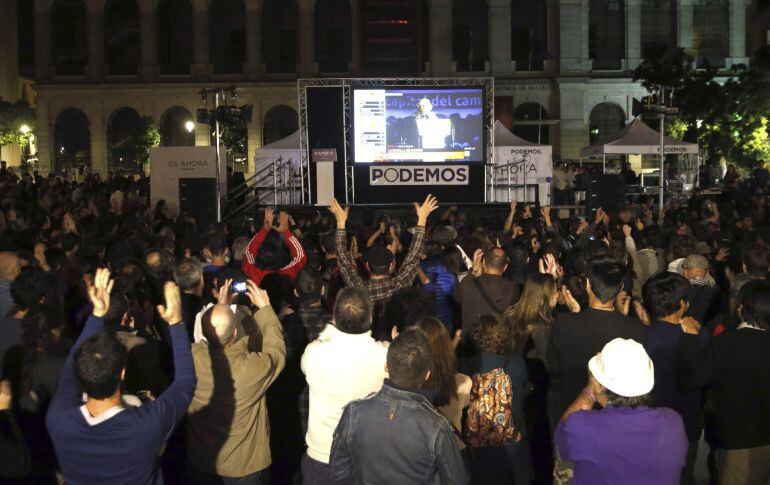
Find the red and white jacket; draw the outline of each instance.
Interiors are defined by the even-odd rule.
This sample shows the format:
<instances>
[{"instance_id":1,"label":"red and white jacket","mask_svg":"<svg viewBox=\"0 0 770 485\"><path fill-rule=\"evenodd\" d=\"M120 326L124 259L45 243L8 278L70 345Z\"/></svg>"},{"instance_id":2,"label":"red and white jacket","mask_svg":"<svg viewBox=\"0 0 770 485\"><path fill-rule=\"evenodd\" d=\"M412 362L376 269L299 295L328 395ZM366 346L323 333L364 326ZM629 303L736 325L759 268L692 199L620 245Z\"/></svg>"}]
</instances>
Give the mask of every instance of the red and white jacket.
<instances>
[{"instance_id":1,"label":"red and white jacket","mask_svg":"<svg viewBox=\"0 0 770 485\"><path fill-rule=\"evenodd\" d=\"M287 245L291 253L292 258L288 265L278 270L265 270L257 267L255 263L259 249L268 234L268 230L263 226L250 242L244 254L242 265L242 269L248 276L252 280L259 286L263 278L267 275L275 272L288 277L293 281L307 263L307 256L299 240L288 230L282 234Z\"/></svg>"}]
</instances>

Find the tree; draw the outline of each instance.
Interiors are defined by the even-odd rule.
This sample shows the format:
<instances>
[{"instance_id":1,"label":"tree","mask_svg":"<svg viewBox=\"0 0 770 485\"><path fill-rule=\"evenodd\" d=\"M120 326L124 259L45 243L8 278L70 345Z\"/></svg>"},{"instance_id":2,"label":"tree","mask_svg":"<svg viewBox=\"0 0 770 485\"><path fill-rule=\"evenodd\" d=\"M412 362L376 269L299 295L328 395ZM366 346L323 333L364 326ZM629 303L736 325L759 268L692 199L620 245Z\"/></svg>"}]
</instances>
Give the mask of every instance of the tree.
<instances>
[{"instance_id":1,"label":"tree","mask_svg":"<svg viewBox=\"0 0 770 485\"><path fill-rule=\"evenodd\" d=\"M151 148L159 146L161 139L160 134L154 124L153 118L149 116L145 116L141 118L137 132L135 136L135 150L137 162L141 164L145 164L149 162L150 147Z\"/></svg>"},{"instance_id":2,"label":"tree","mask_svg":"<svg viewBox=\"0 0 770 485\"><path fill-rule=\"evenodd\" d=\"M30 138L34 135L36 126L36 120L35 109L30 106L26 101L20 100L13 103L4 100L0 97L0 146L4 146L14 144L25 146L30 142Z\"/></svg>"},{"instance_id":3,"label":"tree","mask_svg":"<svg viewBox=\"0 0 770 485\"><path fill-rule=\"evenodd\" d=\"M705 148L709 156L715 158L723 156L728 160L749 167L759 162L765 163L770 162L770 146L767 133L768 121L767 115L770 108L770 88L758 70L743 70L721 82L717 81L718 69L707 66L704 70L694 70L693 58L681 48L675 48L664 52L652 50L632 73L635 81L639 81L650 92L661 86L673 89L675 103L680 109L680 119L671 127L685 139L696 140Z\"/></svg>"}]
</instances>

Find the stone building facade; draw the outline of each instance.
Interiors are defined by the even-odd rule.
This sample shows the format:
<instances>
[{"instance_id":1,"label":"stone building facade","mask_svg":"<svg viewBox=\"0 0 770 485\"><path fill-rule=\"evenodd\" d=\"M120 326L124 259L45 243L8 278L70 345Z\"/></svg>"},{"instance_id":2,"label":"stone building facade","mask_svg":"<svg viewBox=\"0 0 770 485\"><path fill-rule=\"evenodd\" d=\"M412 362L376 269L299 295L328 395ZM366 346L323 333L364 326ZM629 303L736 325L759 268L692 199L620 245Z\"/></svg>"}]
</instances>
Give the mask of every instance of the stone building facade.
<instances>
[{"instance_id":1,"label":"stone building facade","mask_svg":"<svg viewBox=\"0 0 770 485\"><path fill-rule=\"evenodd\" d=\"M89 163L95 171L105 172L121 159L120 135L140 117L151 116L161 130L164 144L210 144L209 126L197 124L189 136L180 128L201 106L199 91L205 87L235 85L239 88L238 104L254 105L253 121L248 126L248 160L258 147L296 129L296 77L346 77L495 76L496 116L524 138L552 144L556 155L566 159L575 158L582 147L613 134L631 120L633 100L645 94L628 73L638 64L646 48L680 46L692 51L700 66L706 62L727 70L748 62L747 18L752 8L747 0L394 0L386 3L363 0L34 0L35 64L37 84L39 161L43 171L55 170L68 163Z\"/></svg>"}]
</instances>

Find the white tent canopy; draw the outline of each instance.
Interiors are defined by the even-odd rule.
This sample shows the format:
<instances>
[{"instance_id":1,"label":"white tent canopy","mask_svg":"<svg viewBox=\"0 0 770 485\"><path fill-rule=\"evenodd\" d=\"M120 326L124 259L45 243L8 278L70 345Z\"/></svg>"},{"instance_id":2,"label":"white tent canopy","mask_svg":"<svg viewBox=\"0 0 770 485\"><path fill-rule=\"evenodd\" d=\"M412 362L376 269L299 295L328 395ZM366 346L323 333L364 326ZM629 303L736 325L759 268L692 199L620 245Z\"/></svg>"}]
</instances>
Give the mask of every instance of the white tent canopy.
<instances>
[{"instance_id":1,"label":"white tent canopy","mask_svg":"<svg viewBox=\"0 0 770 485\"><path fill-rule=\"evenodd\" d=\"M616 154L641 155L654 154L659 156L661 147L660 133L647 126L641 119L637 117L621 131L610 140L604 143L586 147L581 150L581 157L589 157ZM698 154L698 145L664 136L664 154Z\"/></svg>"},{"instance_id":2,"label":"white tent canopy","mask_svg":"<svg viewBox=\"0 0 770 485\"><path fill-rule=\"evenodd\" d=\"M273 163L274 160L279 159L284 161L291 160L297 172L299 172L300 162L300 131L298 130L290 135L265 146L258 148L255 153L255 172L259 172L264 167Z\"/></svg>"},{"instance_id":3,"label":"white tent canopy","mask_svg":"<svg viewBox=\"0 0 770 485\"><path fill-rule=\"evenodd\" d=\"M498 120L494 126L494 164L500 168L494 169L494 199L499 202L515 199L520 201L535 200L529 192L525 195L523 188L512 188L511 185L527 185L538 184L538 197L541 203L550 203L550 184L553 172L552 157L552 147L548 145L542 145L522 139L511 132Z\"/></svg>"}]
</instances>

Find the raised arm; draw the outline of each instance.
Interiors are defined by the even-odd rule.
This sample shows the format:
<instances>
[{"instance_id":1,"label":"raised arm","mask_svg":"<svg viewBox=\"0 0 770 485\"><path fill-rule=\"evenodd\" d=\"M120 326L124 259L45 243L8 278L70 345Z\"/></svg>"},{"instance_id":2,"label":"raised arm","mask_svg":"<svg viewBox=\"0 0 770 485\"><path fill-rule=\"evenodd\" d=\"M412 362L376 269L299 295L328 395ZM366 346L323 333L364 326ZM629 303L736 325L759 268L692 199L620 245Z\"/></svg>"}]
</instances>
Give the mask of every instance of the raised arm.
<instances>
[{"instance_id":1,"label":"raised arm","mask_svg":"<svg viewBox=\"0 0 770 485\"><path fill-rule=\"evenodd\" d=\"M685 334L682 338L679 351L678 374L678 386L684 392L694 391L707 385L715 380L720 371L718 364L717 353L713 339L704 349L698 335L701 326L691 319L682 319L681 328Z\"/></svg>"},{"instance_id":2,"label":"raised arm","mask_svg":"<svg viewBox=\"0 0 770 485\"><path fill-rule=\"evenodd\" d=\"M285 366L286 358L286 348L282 328L279 320L271 306L267 292L261 289L254 282L248 282L249 291L248 296L257 309L253 316L262 336L262 346L260 351L251 351L248 356L248 365L251 370L250 375L252 380L261 383L259 387L261 394L265 392L278 376Z\"/></svg>"},{"instance_id":3,"label":"raised arm","mask_svg":"<svg viewBox=\"0 0 770 485\"><path fill-rule=\"evenodd\" d=\"M347 287L351 287L367 289L366 284L358 273L354 260L347 247L346 224L350 207L344 209L334 198L331 203L330 210L334 215L337 222L337 228L335 234L336 250L340 273Z\"/></svg>"},{"instance_id":4,"label":"raised arm","mask_svg":"<svg viewBox=\"0 0 770 485\"><path fill-rule=\"evenodd\" d=\"M271 229L274 218L274 213L272 208L267 208L265 211L262 228L258 231L249 243L244 254L242 268L252 279L261 279L261 272L255 267L255 263L258 252L261 245L264 241L270 229ZM255 274L259 271L259 275Z\"/></svg>"},{"instance_id":5,"label":"raised arm","mask_svg":"<svg viewBox=\"0 0 770 485\"><path fill-rule=\"evenodd\" d=\"M437 199L429 194L426 198L423 204L414 203L415 210L418 218L417 226L408 252L395 278L396 288L398 289L406 287L412 284L416 275L419 262L423 252L425 233L425 228L429 214L437 209L438 205Z\"/></svg>"},{"instance_id":6,"label":"raised arm","mask_svg":"<svg viewBox=\"0 0 770 485\"><path fill-rule=\"evenodd\" d=\"M175 373L173 383L155 400L139 408L146 414L147 421L154 420L157 425L156 429L167 438L186 413L192 399L196 381L194 366L189 341L186 330L182 322L182 315L181 294L178 286L172 282L166 282L164 286L165 305L158 305L157 310L161 317L169 326L169 331L171 338Z\"/></svg>"},{"instance_id":7,"label":"raised arm","mask_svg":"<svg viewBox=\"0 0 770 485\"><path fill-rule=\"evenodd\" d=\"M49 414L60 411L67 407L80 405L82 397L82 390L74 372L74 356L76 351L85 340L103 330L103 318L109 309L110 293L115 282L110 278L110 271L105 268L98 268L95 274L93 284L86 279L87 291L93 310L87 321L85 326L76 342L70 351L62 371L58 389L49 407Z\"/></svg>"},{"instance_id":8,"label":"raised arm","mask_svg":"<svg viewBox=\"0 0 770 485\"><path fill-rule=\"evenodd\" d=\"M295 235L291 232L289 224L289 215L282 211L279 215L280 224L278 229L282 234L292 256L290 263L281 269L280 273L289 277L294 280L297 275L305 266L307 262L307 256L302 245Z\"/></svg>"}]
</instances>

